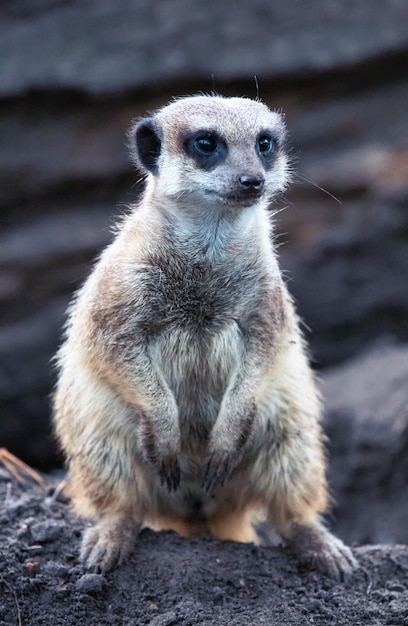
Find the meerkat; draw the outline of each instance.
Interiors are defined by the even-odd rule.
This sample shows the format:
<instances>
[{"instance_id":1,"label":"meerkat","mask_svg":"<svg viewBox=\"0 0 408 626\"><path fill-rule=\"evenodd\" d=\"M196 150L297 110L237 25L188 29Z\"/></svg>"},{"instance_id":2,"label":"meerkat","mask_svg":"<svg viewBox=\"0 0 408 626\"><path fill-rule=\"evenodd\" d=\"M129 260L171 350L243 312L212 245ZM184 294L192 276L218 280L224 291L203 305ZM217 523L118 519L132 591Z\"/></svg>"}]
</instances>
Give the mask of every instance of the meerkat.
<instances>
[{"instance_id":1,"label":"meerkat","mask_svg":"<svg viewBox=\"0 0 408 626\"><path fill-rule=\"evenodd\" d=\"M272 199L288 185L289 169L283 116L257 100L200 95L178 99L135 124L129 134L134 162L147 178L141 198L119 226L115 239L105 250L71 306L65 340L57 356L59 376L54 403L55 428L69 465L70 494L79 513L96 520L83 537L81 557L88 568L107 570L122 562L132 549L141 526L172 528L187 536L204 534L240 541L256 541L251 513L261 511L300 559L339 579L349 574L357 564L350 550L328 531L320 518L329 505L320 403L294 306L278 265L268 208Z\"/></svg>"}]
</instances>

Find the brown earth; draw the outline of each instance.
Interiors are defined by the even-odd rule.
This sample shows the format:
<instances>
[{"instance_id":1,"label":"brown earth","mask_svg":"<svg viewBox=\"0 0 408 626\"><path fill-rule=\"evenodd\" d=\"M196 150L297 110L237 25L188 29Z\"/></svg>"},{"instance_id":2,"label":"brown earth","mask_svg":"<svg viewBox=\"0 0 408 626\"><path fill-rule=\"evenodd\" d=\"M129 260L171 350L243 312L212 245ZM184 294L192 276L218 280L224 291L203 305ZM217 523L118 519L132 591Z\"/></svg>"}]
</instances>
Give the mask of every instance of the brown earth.
<instances>
[{"instance_id":1,"label":"brown earth","mask_svg":"<svg viewBox=\"0 0 408 626\"><path fill-rule=\"evenodd\" d=\"M73 517L66 502L55 501L37 485L20 486L3 471L0 477L0 525L1 533L0 556L0 626L39 626L43 625L88 626L110 625L191 626L195 625L240 626L322 624L352 625L408 625L408 547L400 545L359 547L354 550L361 567L346 583L338 583L315 572L303 570L283 548L268 548L204 538L187 540L169 532L155 533L147 529L141 533L134 553L123 566L106 575L85 572L77 560L78 548L84 524Z\"/></svg>"}]
</instances>

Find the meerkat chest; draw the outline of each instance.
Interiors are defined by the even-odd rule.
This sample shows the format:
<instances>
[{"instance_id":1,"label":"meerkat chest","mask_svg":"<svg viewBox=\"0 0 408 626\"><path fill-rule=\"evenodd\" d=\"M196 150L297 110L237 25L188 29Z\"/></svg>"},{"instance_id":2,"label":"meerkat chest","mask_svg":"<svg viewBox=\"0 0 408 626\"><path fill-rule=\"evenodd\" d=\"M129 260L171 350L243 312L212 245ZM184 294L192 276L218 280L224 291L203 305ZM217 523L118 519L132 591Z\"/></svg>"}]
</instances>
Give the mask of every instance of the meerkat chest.
<instances>
[{"instance_id":1,"label":"meerkat chest","mask_svg":"<svg viewBox=\"0 0 408 626\"><path fill-rule=\"evenodd\" d=\"M230 263L218 266L206 261L197 262L181 255L176 255L165 258L155 258L144 273L143 282L145 313L148 317L152 334L157 335L167 331L181 330L192 337L201 338L205 342L208 337L221 331L232 321L241 319L253 304L253 298L256 297L257 287L256 273L249 263L246 267L235 267Z\"/></svg>"},{"instance_id":2,"label":"meerkat chest","mask_svg":"<svg viewBox=\"0 0 408 626\"><path fill-rule=\"evenodd\" d=\"M194 405L194 411L198 411L197 402L208 405L220 401L232 374L236 369L242 356L244 338L242 329L251 309L256 306L257 284L252 267L248 264L246 268L235 268L231 265L216 267L208 262L192 262L177 255L166 263L160 259L150 265L144 278L145 306L143 322L149 339L150 351L180 402L186 404L186 411Z\"/></svg>"}]
</instances>

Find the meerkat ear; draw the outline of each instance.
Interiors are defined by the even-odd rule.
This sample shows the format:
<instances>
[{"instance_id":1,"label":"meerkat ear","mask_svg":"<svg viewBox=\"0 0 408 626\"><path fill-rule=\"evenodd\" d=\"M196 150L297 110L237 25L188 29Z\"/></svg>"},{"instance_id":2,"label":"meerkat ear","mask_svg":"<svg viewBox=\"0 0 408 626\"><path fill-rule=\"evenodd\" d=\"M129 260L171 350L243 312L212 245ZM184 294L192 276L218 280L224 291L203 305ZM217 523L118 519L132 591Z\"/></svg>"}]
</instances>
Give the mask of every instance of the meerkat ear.
<instances>
[{"instance_id":1,"label":"meerkat ear","mask_svg":"<svg viewBox=\"0 0 408 626\"><path fill-rule=\"evenodd\" d=\"M132 160L138 168L146 170L154 174L158 174L158 160L161 150L161 139L159 135L158 128L154 117L148 117L141 120L132 127L129 133Z\"/></svg>"}]
</instances>

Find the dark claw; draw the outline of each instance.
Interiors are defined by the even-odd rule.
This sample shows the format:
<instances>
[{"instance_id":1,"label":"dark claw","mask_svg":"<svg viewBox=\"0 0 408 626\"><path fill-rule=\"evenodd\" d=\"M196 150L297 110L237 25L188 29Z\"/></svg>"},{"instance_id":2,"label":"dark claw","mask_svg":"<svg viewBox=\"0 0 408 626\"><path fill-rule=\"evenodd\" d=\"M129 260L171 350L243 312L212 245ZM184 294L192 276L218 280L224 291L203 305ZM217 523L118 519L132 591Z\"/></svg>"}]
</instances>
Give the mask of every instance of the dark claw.
<instances>
[{"instance_id":1,"label":"dark claw","mask_svg":"<svg viewBox=\"0 0 408 626\"><path fill-rule=\"evenodd\" d=\"M179 486L180 482L180 468L177 459L171 459L166 461L162 461L161 467L159 473L161 481L162 486L166 485L169 492L176 491Z\"/></svg>"},{"instance_id":2,"label":"dark claw","mask_svg":"<svg viewBox=\"0 0 408 626\"><path fill-rule=\"evenodd\" d=\"M225 453L218 455L214 453L210 458L207 464L204 474L201 486L204 488L207 493L213 494L216 490L218 488L223 486L230 473L230 468L229 455Z\"/></svg>"}]
</instances>

